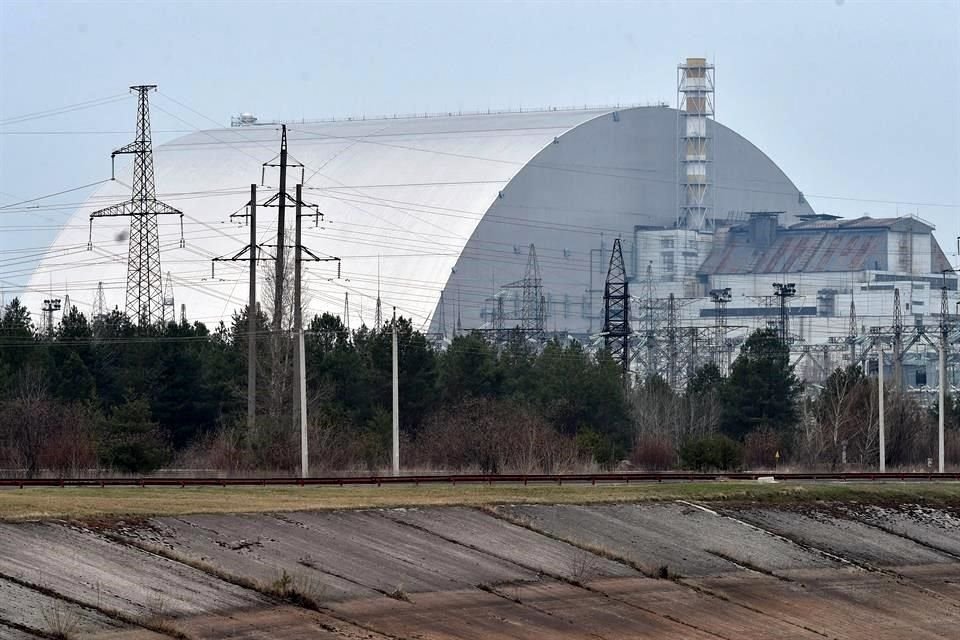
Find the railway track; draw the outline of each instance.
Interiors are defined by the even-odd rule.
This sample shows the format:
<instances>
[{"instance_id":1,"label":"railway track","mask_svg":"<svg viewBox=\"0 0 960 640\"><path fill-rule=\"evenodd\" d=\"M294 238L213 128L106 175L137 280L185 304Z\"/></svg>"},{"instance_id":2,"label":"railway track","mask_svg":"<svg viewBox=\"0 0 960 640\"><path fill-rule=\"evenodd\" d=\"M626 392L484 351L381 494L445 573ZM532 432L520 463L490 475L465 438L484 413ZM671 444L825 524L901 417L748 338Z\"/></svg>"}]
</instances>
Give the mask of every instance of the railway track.
<instances>
[{"instance_id":1,"label":"railway track","mask_svg":"<svg viewBox=\"0 0 960 640\"><path fill-rule=\"evenodd\" d=\"M68 478L0 478L0 487L17 488L40 487L170 487L239 486L336 486L433 485L554 484L558 485L571 484L693 482L752 481L762 478L771 478L777 481L828 481L841 482L864 481L960 481L960 472L935 473L923 472L772 473L766 472L716 473L682 472L624 472L618 473L564 474L441 474L386 476L376 475L367 476L275 477L220 478L216 477L140 477Z\"/></svg>"}]
</instances>

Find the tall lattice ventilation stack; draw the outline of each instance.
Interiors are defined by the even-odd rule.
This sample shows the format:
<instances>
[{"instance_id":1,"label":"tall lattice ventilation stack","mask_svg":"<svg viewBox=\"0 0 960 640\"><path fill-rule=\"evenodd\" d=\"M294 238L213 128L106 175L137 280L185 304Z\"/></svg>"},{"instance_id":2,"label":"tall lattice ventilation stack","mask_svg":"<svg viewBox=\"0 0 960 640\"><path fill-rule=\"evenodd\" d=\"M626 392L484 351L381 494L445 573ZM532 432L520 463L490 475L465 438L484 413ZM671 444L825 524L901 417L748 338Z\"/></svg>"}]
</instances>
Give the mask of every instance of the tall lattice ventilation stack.
<instances>
[{"instance_id":1,"label":"tall lattice ventilation stack","mask_svg":"<svg viewBox=\"0 0 960 640\"><path fill-rule=\"evenodd\" d=\"M679 137L678 216L678 226L700 231L713 223L713 186L714 182L712 128L708 121L714 118L714 90L715 70L713 64L708 64L705 58L687 58L685 63L678 65L678 133Z\"/></svg>"}]
</instances>

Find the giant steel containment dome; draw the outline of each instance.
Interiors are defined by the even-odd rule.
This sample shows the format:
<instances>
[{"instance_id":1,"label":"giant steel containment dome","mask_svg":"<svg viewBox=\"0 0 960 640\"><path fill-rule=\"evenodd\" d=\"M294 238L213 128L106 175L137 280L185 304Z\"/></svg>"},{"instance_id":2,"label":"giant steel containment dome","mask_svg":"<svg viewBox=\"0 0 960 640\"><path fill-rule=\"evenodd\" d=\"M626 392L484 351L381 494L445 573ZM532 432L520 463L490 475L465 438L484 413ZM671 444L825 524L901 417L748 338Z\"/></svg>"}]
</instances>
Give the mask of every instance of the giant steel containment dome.
<instances>
[{"instance_id":1,"label":"giant steel containment dome","mask_svg":"<svg viewBox=\"0 0 960 640\"><path fill-rule=\"evenodd\" d=\"M386 318L394 308L424 330L452 332L458 321L464 330L489 326L496 296L511 310L518 302L509 284L524 279L531 244L536 250L546 307L546 329L580 334L598 331L602 324L603 284L613 238L621 237L629 276L637 281L650 269L668 269L647 237L652 231L664 247L675 240L655 230L673 228L678 215L678 111L662 106L346 121L288 125L290 162L304 165L288 172L289 193L302 178L305 201L316 204L325 216L317 227L305 219L304 244L318 255L341 257L340 273L333 262L306 263L306 317L326 311L342 315L349 293L350 326L373 325L378 290ZM260 203L274 194L279 181L276 169L260 169L279 152L280 126L260 125L195 132L154 149L158 198L184 212L184 248L179 245L180 228L176 217L160 218L161 258L164 282L169 271L176 311L185 303L189 319L214 324L246 305L246 262L218 262L212 273L211 258L234 255L247 244L249 230L230 215L244 208L251 183L260 183ZM123 308L127 257L127 218L97 219L92 228L92 250L87 251L89 213L108 204L129 198L130 171L118 168L118 179L98 191L70 218L30 281L25 299L36 316L44 296L70 294L72 303L87 312L102 281L108 308ZM786 218L813 213L795 186L773 162L743 136L710 121L714 160L714 217L727 219L753 210L786 211ZM276 243L276 209L258 209L259 242ZM685 235L690 247L674 247L681 259L702 260L707 254ZM288 228L294 223L288 207Z\"/></svg>"}]
</instances>

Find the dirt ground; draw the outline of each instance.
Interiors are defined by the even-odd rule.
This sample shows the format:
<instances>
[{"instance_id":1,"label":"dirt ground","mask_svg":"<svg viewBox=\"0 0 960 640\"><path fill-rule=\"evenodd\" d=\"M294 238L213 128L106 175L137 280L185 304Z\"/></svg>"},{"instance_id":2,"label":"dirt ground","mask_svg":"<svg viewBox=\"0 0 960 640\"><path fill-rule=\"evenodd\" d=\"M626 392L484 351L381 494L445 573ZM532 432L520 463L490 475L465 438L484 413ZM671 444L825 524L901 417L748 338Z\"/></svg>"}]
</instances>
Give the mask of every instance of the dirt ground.
<instances>
[{"instance_id":1,"label":"dirt ground","mask_svg":"<svg viewBox=\"0 0 960 640\"><path fill-rule=\"evenodd\" d=\"M707 501L687 495L675 499L587 504L507 504L179 515L144 518L0 522L0 638L97 638L154 640L160 638L478 639L527 638L854 639L955 638L960 619L960 512L950 500L905 499L900 495L853 501Z\"/></svg>"}]
</instances>

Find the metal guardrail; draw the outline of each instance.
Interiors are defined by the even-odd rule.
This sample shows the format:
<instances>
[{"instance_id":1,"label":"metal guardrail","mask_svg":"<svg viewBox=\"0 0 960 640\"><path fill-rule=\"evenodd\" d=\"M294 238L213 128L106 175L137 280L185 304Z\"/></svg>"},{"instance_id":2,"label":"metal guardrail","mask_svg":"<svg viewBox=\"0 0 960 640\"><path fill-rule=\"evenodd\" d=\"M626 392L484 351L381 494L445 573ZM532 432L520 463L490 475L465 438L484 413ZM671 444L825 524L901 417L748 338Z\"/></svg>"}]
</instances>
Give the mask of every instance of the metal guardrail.
<instances>
[{"instance_id":1,"label":"metal guardrail","mask_svg":"<svg viewBox=\"0 0 960 640\"><path fill-rule=\"evenodd\" d=\"M724 473L671 472L626 472L620 473L576 474L465 474L427 475L319 477L299 478L293 477L235 478L199 477L175 478L153 477L131 478L28 478L22 479L0 478L0 487L26 488L31 487L167 487L242 486L330 486L451 484L523 484L572 484L678 482L716 482L770 478L781 481L960 481L960 472L937 473L927 472L766 473L760 472Z\"/></svg>"}]
</instances>

